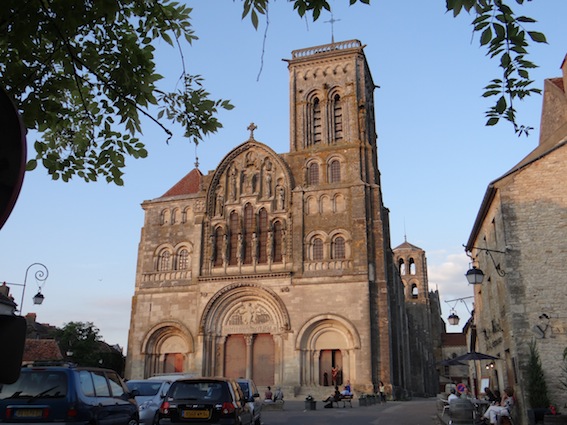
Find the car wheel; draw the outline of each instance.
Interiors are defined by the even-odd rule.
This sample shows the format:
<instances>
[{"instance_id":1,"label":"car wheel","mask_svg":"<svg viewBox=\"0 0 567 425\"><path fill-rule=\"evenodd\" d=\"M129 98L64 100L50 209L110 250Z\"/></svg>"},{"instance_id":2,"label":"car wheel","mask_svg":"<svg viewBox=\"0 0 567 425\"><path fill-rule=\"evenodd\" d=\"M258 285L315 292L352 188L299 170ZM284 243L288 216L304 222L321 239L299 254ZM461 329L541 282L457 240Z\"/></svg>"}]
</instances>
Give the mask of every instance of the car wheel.
<instances>
[{"instance_id":1,"label":"car wheel","mask_svg":"<svg viewBox=\"0 0 567 425\"><path fill-rule=\"evenodd\" d=\"M255 420L254 424L257 425L261 425L261 418L259 417Z\"/></svg>"},{"instance_id":2,"label":"car wheel","mask_svg":"<svg viewBox=\"0 0 567 425\"><path fill-rule=\"evenodd\" d=\"M159 414L159 410L155 415L152 422L153 425L158 425L159 423L159 418L160 420Z\"/></svg>"},{"instance_id":3,"label":"car wheel","mask_svg":"<svg viewBox=\"0 0 567 425\"><path fill-rule=\"evenodd\" d=\"M130 418L127 424L128 425L139 425L139 423L137 419L132 417L133 418Z\"/></svg>"}]
</instances>

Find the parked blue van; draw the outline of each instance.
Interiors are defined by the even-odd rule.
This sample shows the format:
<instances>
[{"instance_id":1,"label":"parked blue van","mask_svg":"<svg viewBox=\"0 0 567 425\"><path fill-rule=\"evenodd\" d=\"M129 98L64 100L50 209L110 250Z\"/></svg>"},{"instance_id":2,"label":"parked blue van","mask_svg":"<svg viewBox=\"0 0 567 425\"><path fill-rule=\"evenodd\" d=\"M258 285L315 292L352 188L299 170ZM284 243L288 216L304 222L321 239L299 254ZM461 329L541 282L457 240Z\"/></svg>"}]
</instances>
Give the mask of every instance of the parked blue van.
<instances>
[{"instance_id":1,"label":"parked blue van","mask_svg":"<svg viewBox=\"0 0 567 425\"><path fill-rule=\"evenodd\" d=\"M131 394L118 374L111 370L70 365L60 365L58 366L35 366L22 368L19 379L14 383L0 386L0 423L43 424L51 423L66 424L135 425L139 422L138 409L134 398L135 394Z\"/></svg>"}]
</instances>

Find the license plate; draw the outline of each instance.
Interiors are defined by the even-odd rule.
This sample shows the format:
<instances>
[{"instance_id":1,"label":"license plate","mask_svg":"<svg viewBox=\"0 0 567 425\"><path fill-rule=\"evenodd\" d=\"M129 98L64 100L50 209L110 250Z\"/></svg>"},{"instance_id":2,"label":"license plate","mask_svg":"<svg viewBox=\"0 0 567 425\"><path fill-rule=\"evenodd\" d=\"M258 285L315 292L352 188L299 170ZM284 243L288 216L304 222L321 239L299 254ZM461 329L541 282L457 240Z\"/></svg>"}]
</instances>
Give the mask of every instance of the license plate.
<instances>
[{"instance_id":1,"label":"license plate","mask_svg":"<svg viewBox=\"0 0 567 425\"><path fill-rule=\"evenodd\" d=\"M16 409L14 413L14 417L23 417L27 418L38 417L42 417L42 409Z\"/></svg>"},{"instance_id":2,"label":"license plate","mask_svg":"<svg viewBox=\"0 0 567 425\"><path fill-rule=\"evenodd\" d=\"M182 413L182 417L187 419L188 418L193 418L208 419L209 415L209 411L207 410L183 410Z\"/></svg>"}]
</instances>

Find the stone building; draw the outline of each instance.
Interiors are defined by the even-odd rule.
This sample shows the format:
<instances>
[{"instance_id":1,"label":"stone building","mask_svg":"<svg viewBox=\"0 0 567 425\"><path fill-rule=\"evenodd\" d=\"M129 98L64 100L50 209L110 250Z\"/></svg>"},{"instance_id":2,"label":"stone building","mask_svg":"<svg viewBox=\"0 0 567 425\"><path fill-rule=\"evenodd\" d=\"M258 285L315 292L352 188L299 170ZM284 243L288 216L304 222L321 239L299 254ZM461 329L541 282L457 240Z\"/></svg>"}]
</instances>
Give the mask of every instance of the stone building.
<instances>
[{"instance_id":1,"label":"stone building","mask_svg":"<svg viewBox=\"0 0 567 425\"><path fill-rule=\"evenodd\" d=\"M442 346L442 336L445 331L445 325L441 317L440 297L438 291L429 291L426 254L424 250L406 241L393 249L394 259L403 283L408 327L408 346L412 368L410 389L414 395L434 395L438 393L439 385L438 362L443 359Z\"/></svg>"},{"instance_id":2,"label":"stone building","mask_svg":"<svg viewBox=\"0 0 567 425\"><path fill-rule=\"evenodd\" d=\"M475 306L476 350L498 357L493 371L481 366L479 372L495 387L501 390L509 384L515 388L520 408L516 410L522 425L527 423L526 412L528 408L527 365L529 357L529 342L535 339L543 367L552 402L562 407L567 401L566 391L560 384L563 353L567 345L567 316L564 309L567 304L567 261L567 98L565 90L567 86L567 61L562 63L563 77L545 80L539 144L536 148L508 172L489 184L466 247L474 261L476 268L484 273L484 282L475 286Z\"/></svg>"},{"instance_id":3,"label":"stone building","mask_svg":"<svg viewBox=\"0 0 567 425\"><path fill-rule=\"evenodd\" d=\"M390 246L388 211L383 205L378 167L374 105L374 85L360 41L354 40L293 51L288 64L290 76L290 151L280 155L254 137L255 124L249 125L250 137L227 154L214 171L204 175L196 168L159 198L143 202L145 217L140 243L128 345L126 377L143 378L157 373L183 371L206 375L244 376L253 378L259 385L281 385L295 392L332 382L332 368L339 368L338 382L350 380L357 391L370 391L381 379L390 388L410 390L410 366L404 292Z\"/></svg>"}]
</instances>

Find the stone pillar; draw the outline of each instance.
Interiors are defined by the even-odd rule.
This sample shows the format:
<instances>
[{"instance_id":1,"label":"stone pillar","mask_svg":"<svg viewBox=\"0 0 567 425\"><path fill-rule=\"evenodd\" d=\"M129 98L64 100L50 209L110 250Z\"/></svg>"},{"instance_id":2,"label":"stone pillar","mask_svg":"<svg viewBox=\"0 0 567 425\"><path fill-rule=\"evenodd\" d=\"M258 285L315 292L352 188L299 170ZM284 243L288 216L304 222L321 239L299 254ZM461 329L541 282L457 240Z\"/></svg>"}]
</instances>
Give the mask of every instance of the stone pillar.
<instances>
[{"instance_id":1,"label":"stone pillar","mask_svg":"<svg viewBox=\"0 0 567 425\"><path fill-rule=\"evenodd\" d=\"M216 376L224 376L224 356L225 350L226 336L217 336L215 344L215 360L214 358L215 366L214 368Z\"/></svg>"},{"instance_id":2,"label":"stone pillar","mask_svg":"<svg viewBox=\"0 0 567 425\"><path fill-rule=\"evenodd\" d=\"M248 379L252 379L253 359L253 346L254 336L255 335L251 334L250 335L246 335L244 336L246 344L246 378Z\"/></svg>"}]
</instances>

